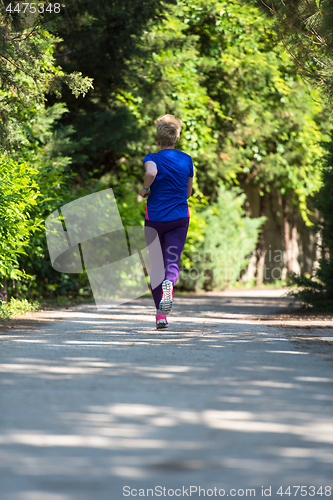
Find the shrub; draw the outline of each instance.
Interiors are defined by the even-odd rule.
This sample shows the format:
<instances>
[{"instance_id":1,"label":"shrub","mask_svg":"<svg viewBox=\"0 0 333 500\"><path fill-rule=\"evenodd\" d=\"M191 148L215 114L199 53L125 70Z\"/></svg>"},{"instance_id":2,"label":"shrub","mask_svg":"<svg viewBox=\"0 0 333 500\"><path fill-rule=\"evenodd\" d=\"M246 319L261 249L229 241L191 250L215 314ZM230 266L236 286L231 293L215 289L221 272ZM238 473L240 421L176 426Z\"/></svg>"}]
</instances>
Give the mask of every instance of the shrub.
<instances>
[{"instance_id":1,"label":"shrub","mask_svg":"<svg viewBox=\"0 0 333 500\"><path fill-rule=\"evenodd\" d=\"M322 241L321 248L321 257L319 261L319 267L310 278L290 274L288 278L288 286L297 286L297 289L289 292L290 296L297 300L301 300L306 308L312 308L318 311L333 311L333 136L331 141L327 146L327 153L325 159L323 171L323 186L314 198L314 205L320 212L321 218L319 222L315 225L315 229L320 232Z\"/></svg>"},{"instance_id":2,"label":"shrub","mask_svg":"<svg viewBox=\"0 0 333 500\"><path fill-rule=\"evenodd\" d=\"M25 275L25 272L19 269L18 261L18 257L25 253L25 249L29 242L31 237L36 230L41 227L42 220L38 217L33 216L34 209L37 204L37 199L40 195L39 187L36 181L38 172L28 162L16 162L11 160L7 154L3 154L0 158L0 271L0 277L5 277L15 279Z\"/></svg>"},{"instance_id":3,"label":"shrub","mask_svg":"<svg viewBox=\"0 0 333 500\"><path fill-rule=\"evenodd\" d=\"M8 303L3 302L3 295L0 298L0 319L9 319L13 316L24 314L28 312L36 312L39 308L39 303L37 302L32 303L27 301L26 299L19 300L12 297Z\"/></svg>"},{"instance_id":4,"label":"shrub","mask_svg":"<svg viewBox=\"0 0 333 500\"><path fill-rule=\"evenodd\" d=\"M204 222L202 239L197 239L196 249L194 243L190 256L192 267L186 272L183 268L183 274L181 284L186 288L223 289L227 283L232 284L238 280L242 269L246 268L249 259L248 255L252 252L256 245L260 226L265 222L265 216L256 219L245 216L245 212L242 207L247 197L238 186L229 189L220 181L216 201L201 212L200 217Z\"/></svg>"}]
</instances>

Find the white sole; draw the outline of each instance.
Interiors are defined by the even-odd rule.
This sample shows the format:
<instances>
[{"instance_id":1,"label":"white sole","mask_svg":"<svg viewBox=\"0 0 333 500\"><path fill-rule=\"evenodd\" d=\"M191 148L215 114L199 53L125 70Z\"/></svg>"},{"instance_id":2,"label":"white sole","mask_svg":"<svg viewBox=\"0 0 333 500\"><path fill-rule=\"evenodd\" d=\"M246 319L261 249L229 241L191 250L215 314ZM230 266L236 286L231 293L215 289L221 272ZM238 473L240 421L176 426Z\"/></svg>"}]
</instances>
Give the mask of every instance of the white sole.
<instances>
[{"instance_id":1,"label":"white sole","mask_svg":"<svg viewBox=\"0 0 333 500\"><path fill-rule=\"evenodd\" d=\"M173 288L172 282L168 280L164 280L162 284L162 298L160 302L159 307L160 311L167 314L171 311L173 304L173 298L172 294Z\"/></svg>"},{"instance_id":2,"label":"white sole","mask_svg":"<svg viewBox=\"0 0 333 500\"><path fill-rule=\"evenodd\" d=\"M158 320L156 324L156 329L164 329L168 328L168 324L164 321L166 320Z\"/></svg>"}]
</instances>

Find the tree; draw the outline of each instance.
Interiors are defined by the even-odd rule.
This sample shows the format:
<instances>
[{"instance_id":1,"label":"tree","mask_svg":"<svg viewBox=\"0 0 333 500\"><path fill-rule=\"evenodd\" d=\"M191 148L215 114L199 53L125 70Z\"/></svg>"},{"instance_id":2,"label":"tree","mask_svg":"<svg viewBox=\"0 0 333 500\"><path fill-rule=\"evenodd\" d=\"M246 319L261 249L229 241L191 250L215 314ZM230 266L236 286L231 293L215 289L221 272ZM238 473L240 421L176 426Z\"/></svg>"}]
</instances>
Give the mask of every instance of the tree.
<instances>
[{"instance_id":1,"label":"tree","mask_svg":"<svg viewBox=\"0 0 333 500\"><path fill-rule=\"evenodd\" d=\"M333 64L332 60L333 44L333 3L329 0L268 0L255 0L255 2L265 13L269 12L273 16L275 29L281 42L293 59L303 78L310 80L312 84L318 85L323 88L329 103L333 96Z\"/></svg>"},{"instance_id":2,"label":"tree","mask_svg":"<svg viewBox=\"0 0 333 500\"><path fill-rule=\"evenodd\" d=\"M225 186L220 180L216 201L205 208L201 214L205 222L204 235L202 242L197 242L192 254L193 266L189 273L181 272L182 282L187 287L191 284L198 288L222 290L227 284L234 285L245 270L249 261L249 256L257 244L259 229L265 221L265 217L252 218L246 217L246 213L243 207L246 197L245 193L237 186L232 188Z\"/></svg>"},{"instance_id":3,"label":"tree","mask_svg":"<svg viewBox=\"0 0 333 500\"><path fill-rule=\"evenodd\" d=\"M146 153L155 149L154 119L168 111L182 117L184 126L179 148L189 152L194 159L198 183L194 189L199 198L203 193L212 203L217 199L219 178L232 183L248 183L255 186L261 196L261 216L265 216L265 200L270 191L278 190L283 200L286 213L290 204L309 222L308 197L321 187L320 162L313 162L323 156L323 149L319 144L328 128L319 92L313 94L317 103L309 96L309 88L299 77L292 59L277 42L276 37L257 8L236 0L227 2L191 0L163 6L163 16L156 16L146 22L144 33L135 35L136 47L130 52L118 80L110 79L109 87L100 84L104 91L94 89L96 97L86 110L77 108L74 120L93 116L90 125L84 120L78 129L93 135L95 152L85 150L89 159L85 167L76 167L81 175L88 176L91 169L97 178L102 175L103 182L124 193L123 185L129 190L139 181L143 171L141 162ZM70 52L68 64L79 62L79 54L70 50L73 46L66 44L58 51ZM258 245L260 264L265 251L264 230ZM109 20L116 14L110 6ZM100 28L103 34L106 29L103 24ZM107 68L108 75L113 68Z\"/></svg>"},{"instance_id":4,"label":"tree","mask_svg":"<svg viewBox=\"0 0 333 500\"><path fill-rule=\"evenodd\" d=\"M26 116L35 113L44 105L47 93L52 92L59 96L62 86L67 83L75 95L85 94L92 85L92 80L86 77L82 78L80 73L65 74L59 66L55 67L53 55L53 47L56 42L60 42L59 38L49 33L42 24L43 15L38 13L25 15L23 9L18 12L12 11L10 2L4 1L4 7L8 7L0 12L0 57L1 61L0 70L0 95L2 106L0 117L0 143L2 149L12 150L19 148L22 143L27 143L28 138L25 123Z\"/></svg>"},{"instance_id":5,"label":"tree","mask_svg":"<svg viewBox=\"0 0 333 500\"><path fill-rule=\"evenodd\" d=\"M13 279L25 276L25 272L19 268L17 259L20 254L24 253L24 249L32 234L41 228L42 219L37 217L32 217L32 213L38 202L38 199L41 195L37 180L38 171L30 165L26 163L16 163L11 160L8 154L4 154L0 158L0 271L0 276L4 276Z\"/></svg>"},{"instance_id":6,"label":"tree","mask_svg":"<svg viewBox=\"0 0 333 500\"><path fill-rule=\"evenodd\" d=\"M193 0L177 4L177 15L186 26L182 31L188 36L196 37L197 59L197 70L202 76L201 84L220 113L212 113L208 119L215 142L208 169L200 157L197 175L204 192L213 202L218 190L218 179L223 178L230 181L256 186L260 194L260 216L265 216L266 196L272 191L278 191L286 213L290 204L300 211L306 223L311 224L309 218L310 210L306 201L321 187L321 169L320 158L325 154L320 142L324 139L329 126L323 107L319 91L312 91L299 77L293 60L278 43L273 31L258 9L249 4L237 1L222 2ZM262 282L265 250L264 227L258 245L258 283Z\"/></svg>"},{"instance_id":7,"label":"tree","mask_svg":"<svg viewBox=\"0 0 333 500\"><path fill-rule=\"evenodd\" d=\"M322 87L329 110L331 109L333 94L333 65L332 61L333 47L333 3L329 0L318 1L312 0L287 0L283 2L276 0L272 0L267 4L262 2L274 17L275 27L282 41L297 62L302 77L311 81L312 85ZM321 218L315 228L320 231L322 241L319 267L310 278L293 275L289 276L289 285L298 285L299 289L290 293L294 297L303 300L304 305L318 310L333 311L333 290L332 286L333 268L333 241L332 237L333 189L333 177L332 173L333 157L333 136L326 148L323 171L323 185L314 200L314 205L320 212Z\"/></svg>"},{"instance_id":8,"label":"tree","mask_svg":"<svg viewBox=\"0 0 333 500\"><path fill-rule=\"evenodd\" d=\"M312 277L289 275L289 284L292 286L297 285L298 289L291 291L290 295L299 300L302 300L305 307L320 311L333 311L333 139L327 146L327 153L325 158L323 178L323 186L315 198L314 205L320 212L322 217L316 225L316 229L320 232L322 238L321 247L321 257L319 261L319 266Z\"/></svg>"},{"instance_id":9,"label":"tree","mask_svg":"<svg viewBox=\"0 0 333 500\"><path fill-rule=\"evenodd\" d=\"M76 95L86 92L91 85L91 79L83 78L78 74L65 74L59 67L55 67L53 59L53 45L58 39L49 33L41 24L42 16L37 13L31 16L24 16L22 12L12 11L10 2L3 5L9 7L1 12L0 37L0 97L2 105L0 116L0 155L1 160L0 179L1 246L0 259L0 277L14 279L27 278L27 267L21 263L24 258L38 261L38 248L33 244L43 231L42 222L49 210L53 210L58 199L64 196L61 186L71 175L68 169L71 159L65 155L75 149L68 136L74 131L67 129L54 134L52 129L66 109L60 102L47 110L45 110L46 93L53 92L59 95L62 85L66 83ZM62 148L60 153L59 142Z\"/></svg>"},{"instance_id":10,"label":"tree","mask_svg":"<svg viewBox=\"0 0 333 500\"><path fill-rule=\"evenodd\" d=\"M83 0L69 0L59 16L54 16L52 30L61 39L57 44L55 56L56 61L66 73L81 72L87 77L93 78L94 85L85 98L80 97L76 100L67 89L63 89L62 98L70 112L63 117L62 124L73 126L75 131L74 140L78 142L86 140L82 153L85 157L84 161L73 161L73 168L83 178L89 178L91 173L95 170L95 177L118 170L125 153L132 155L136 153L136 143L142 139L142 131L139 123L132 119L130 94L133 87L140 87L141 93L146 94L150 92L150 84L145 80L143 68L151 57L149 49L140 44L141 37L147 28L148 23L156 23L161 19L165 3L159 0L150 0L143 2L139 0L97 0L93 1ZM55 102L55 98L50 96L49 103Z\"/></svg>"},{"instance_id":11,"label":"tree","mask_svg":"<svg viewBox=\"0 0 333 500\"><path fill-rule=\"evenodd\" d=\"M13 74L23 88L19 107L7 83L9 109L21 140L12 141L11 153L37 165L42 198L39 207L46 216L56 207L78 195L106 187L114 189L124 224L143 223L143 204L138 206L135 193L143 174L142 158L148 153L156 150L155 119L160 115L169 112L181 116L184 125L179 147L193 156L196 173L195 195L191 201L191 226L183 263L188 267L195 247L204 239L205 217L203 210L206 202L219 205L222 191L218 187L221 180L228 185L250 183L262 194L262 216L268 191L278 190L285 201L301 209L305 220L308 216L307 197L321 186L320 164L312 161L323 154L318 142L322 140L328 127L320 102L320 92L315 92L316 103L307 96L308 88L297 76L293 61L277 44L275 35L258 9L239 0L222 1L180 0L176 3L132 0L107 2L103 0L74 2L70 0L60 13L41 20L43 29L20 34L22 49L14 51L18 66L23 48L29 57L33 50L25 41L43 39L44 46L36 52L41 61L35 68L36 78L23 77L18 67ZM61 277L47 270L46 240L36 234L31 241L39 254L39 259L20 258L21 265L31 274L35 272L41 286L62 287ZM72 74L86 83L87 95L76 98L69 90L67 74ZM37 70L50 67L46 82L40 83L44 78ZM37 102L36 84L43 86L41 103ZM24 92L30 96L28 85L32 86L31 101L24 107ZM264 231L259 245L264 248ZM48 174L52 180L50 189L47 184ZM56 101L62 95L63 103Z\"/></svg>"}]
</instances>

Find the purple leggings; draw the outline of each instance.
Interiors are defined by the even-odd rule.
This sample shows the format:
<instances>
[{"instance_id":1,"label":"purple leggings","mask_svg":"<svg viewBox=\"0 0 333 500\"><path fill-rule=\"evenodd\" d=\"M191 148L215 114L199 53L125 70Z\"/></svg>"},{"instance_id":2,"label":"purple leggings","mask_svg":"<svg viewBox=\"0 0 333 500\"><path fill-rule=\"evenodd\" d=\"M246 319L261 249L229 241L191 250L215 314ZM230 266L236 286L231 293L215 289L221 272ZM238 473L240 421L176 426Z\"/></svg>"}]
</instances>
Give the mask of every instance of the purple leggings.
<instances>
[{"instance_id":1,"label":"purple leggings","mask_svg":"<svg viewBox=\"0 0 333 500\"><path fill-rule=\"evenodd\" d=\"M179 276L179 263L186 239L189 223L189 218L187 217L172 221L164 222L156 222L145 219L145 227L151 227L157 231L162 250L164 265L164 279L168 279L175 285ZM157 310L159 308L159 304L162 297L162 283L152 289L152 293L156 308ZM161 276L161 269L156 269L156 259L150 252L151 264L151 282L154 274L157 276ZM149 232L145 231L147 247L151 243L150 239Z\"/></svg>"}]
</instances>

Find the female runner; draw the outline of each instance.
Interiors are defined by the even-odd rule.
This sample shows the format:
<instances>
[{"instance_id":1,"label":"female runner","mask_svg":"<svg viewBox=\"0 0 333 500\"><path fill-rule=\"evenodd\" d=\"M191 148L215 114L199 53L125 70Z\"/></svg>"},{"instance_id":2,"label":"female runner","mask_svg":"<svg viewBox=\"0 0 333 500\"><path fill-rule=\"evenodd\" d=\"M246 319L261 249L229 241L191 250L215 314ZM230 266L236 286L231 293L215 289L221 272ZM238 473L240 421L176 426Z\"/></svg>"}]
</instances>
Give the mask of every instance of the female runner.
<instances>
[{"instance_id":1,"label":"female runner","mask_svg":"<svg viewBox=\"0 0 333 500\"><path fill-rule=\"evenodd\" d=\"M163 281L152 289L152 293L156 308L156 328L167 328L168 324L166 315L171 311L173 300L173 288L179 278L179 263L186 239L189 222L189 213L187 199L191 196L193 179L193 165L191 156L174 148L176 143L179 139L182 125L181 120L167 113L156 121L157 141L160 146L160 152L148 154L143 161L146 170L143 185L139 193L142 197L147 198L147 203L145 221L145 227L151 227L157 231L163 255L164 270L157 268L157 261L150 249L151 265L151 283L156 283L156 276L161 276L161 272L164 277ZM148 246L151 241L146 229L146 241Z\"/></svg>"}]
</instances>

